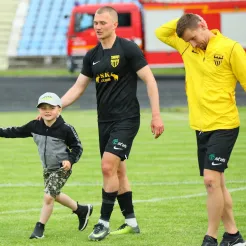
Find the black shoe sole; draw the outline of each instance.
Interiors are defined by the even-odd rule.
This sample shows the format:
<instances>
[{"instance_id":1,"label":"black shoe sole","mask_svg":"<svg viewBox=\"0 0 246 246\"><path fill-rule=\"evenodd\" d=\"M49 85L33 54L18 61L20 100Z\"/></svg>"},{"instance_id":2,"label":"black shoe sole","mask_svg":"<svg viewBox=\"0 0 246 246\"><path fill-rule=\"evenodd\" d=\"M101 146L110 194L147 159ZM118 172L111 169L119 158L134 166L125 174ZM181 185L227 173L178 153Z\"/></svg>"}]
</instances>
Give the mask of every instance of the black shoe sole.
<instances>
[{"instance_id":1,"label":"black shoe sole","mask_svg":"<svg viewBox=\"0 0 246 246\"><path fill-rule=\"evenodd\" d=\"M38 236L32 234L29 238L30 239L40 239L44 238L44 234L42 237L38 237Z\"/></svg>"}]
</instances>

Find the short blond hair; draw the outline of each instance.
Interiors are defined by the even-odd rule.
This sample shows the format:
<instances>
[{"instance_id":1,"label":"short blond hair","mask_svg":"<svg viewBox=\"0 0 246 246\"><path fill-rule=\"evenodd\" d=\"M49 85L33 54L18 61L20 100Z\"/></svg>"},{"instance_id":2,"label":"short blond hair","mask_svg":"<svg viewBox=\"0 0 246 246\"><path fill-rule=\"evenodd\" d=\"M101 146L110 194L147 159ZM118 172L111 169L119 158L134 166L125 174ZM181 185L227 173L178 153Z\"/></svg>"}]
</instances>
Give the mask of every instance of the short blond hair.
<instances>
[{"instance_id":1,"label":"short blond hair","mask_svg":"<svg viewBox=\"0 0 246 246\"><path fill-rule=\"evenodd\" d=\"M118 22L118 14L116 10L117 9L112 8L114 7L108 6L104 6L102 7L98 9L97 8L96 14L101 14L107 12L108 12L113 19Z\"/></svg>"}]
</instances>

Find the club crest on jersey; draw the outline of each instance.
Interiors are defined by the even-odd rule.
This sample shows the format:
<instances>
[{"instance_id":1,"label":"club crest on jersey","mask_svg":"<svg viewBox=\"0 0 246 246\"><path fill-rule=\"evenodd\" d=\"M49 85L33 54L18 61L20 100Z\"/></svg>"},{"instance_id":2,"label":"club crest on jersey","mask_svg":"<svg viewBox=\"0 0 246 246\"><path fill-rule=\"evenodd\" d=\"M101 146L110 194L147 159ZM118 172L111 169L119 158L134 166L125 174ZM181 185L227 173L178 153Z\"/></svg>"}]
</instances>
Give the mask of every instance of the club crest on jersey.
<instances>
[{"instance_id":1,"label":"club crest on jersey","mask_svg":"<svg viewBox=\"0 0 246 246\"><path fill-rule=\"evenodd\" d=\"M111 64L113 68L114 66L114 68L118 66L120 58L120 55L113 55L115 56L111 56Z\"/></svg>"},{"instance_id":2,"label":"club crest on jersey","mask_svg":"<svg viewBox=\"0 0 246 246\"><path fill-rule=\"evenodd\" d=\"M223 59L223 55L215 54L214 57L214 62L216 66L218 66L222 63Z\"/></svg>"}]
</instances>

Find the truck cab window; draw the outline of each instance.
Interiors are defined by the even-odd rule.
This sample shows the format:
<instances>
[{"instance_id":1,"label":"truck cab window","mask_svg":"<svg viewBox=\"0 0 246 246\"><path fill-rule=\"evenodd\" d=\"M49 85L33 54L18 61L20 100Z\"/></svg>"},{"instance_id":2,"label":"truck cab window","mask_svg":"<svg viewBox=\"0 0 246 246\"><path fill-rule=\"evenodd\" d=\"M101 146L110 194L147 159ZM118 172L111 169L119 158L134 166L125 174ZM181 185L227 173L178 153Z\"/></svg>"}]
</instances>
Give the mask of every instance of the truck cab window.
<instances>
[{"instance_id":1,"label":"truck cab window","mask_svg":"<svg viewBox=\"0 0 246 246\"><path fill-rule=\"evenodd\" d=\"M131 14L129 13L119 13L118 16L119 27L127 27L131 26Z\"/></svg>"},{"instance_id":2,"label":"truck cab window","mask_svg":"<svg viewBox=\"0 0 246 246\"><path fill-rule=\"evenodd\" d=\"M93 24L94 14L82 13L76 13L75 16L75 29L74 27L75 32L82 32L88 29L93 28ZM119 27L127 27L131 26L131 14L129 13L119 13L118 16Z\"/></svg>"},{"instance_id":3,"label":"truck cab window","mask_svg":"<svg viewBox=\"0 0 246 246\"><path fill-rule=\"evenodd\" d=\"M82 13L76 13L75 16L75 32L81 32L87 29L92 28L93 28L93 24L94 14Z\"/></svg>"}]
</instances>

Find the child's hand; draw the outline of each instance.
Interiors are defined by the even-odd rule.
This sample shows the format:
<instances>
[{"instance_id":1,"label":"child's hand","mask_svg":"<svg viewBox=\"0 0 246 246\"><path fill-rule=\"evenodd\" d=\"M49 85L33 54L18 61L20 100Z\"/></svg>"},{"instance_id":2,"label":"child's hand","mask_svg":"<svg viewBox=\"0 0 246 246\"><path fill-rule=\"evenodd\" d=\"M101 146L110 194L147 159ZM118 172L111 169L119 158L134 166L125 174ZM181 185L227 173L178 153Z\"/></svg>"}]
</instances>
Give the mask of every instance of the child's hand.
<instances>
[{"instance_id":1,"label":"child's hand","mask_svg":"<svg viewBox=\"0 0 246 246\"><path fill-rule=\"evenodd\" d=\"M70 161L66 160L64 160L65 161L62 161L63 168L66 172L67 171L71 169L71 165Z\"/></svg>"}]
</instances>

